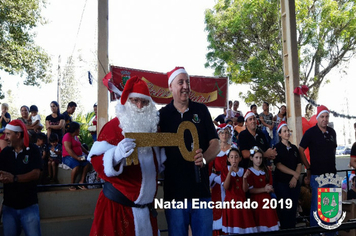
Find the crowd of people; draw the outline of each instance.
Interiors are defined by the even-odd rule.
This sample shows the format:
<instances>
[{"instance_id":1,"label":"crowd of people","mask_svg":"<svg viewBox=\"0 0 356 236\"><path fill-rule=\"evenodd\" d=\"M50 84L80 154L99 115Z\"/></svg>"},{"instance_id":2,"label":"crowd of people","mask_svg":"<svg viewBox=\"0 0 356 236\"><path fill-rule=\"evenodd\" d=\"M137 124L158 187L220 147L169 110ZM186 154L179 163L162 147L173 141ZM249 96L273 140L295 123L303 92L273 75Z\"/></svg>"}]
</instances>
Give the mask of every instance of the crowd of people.
<instances>
[{"instance_id":1,"label":"crowd of people","mask_svg":"<svg viewBox=\"0 0 356 236\"><path fill-rule=\"evenodd\" d=\"M2 111L0 119L1 126L0 133L0 180L4 185L3 220L4 235L20 235L22 228L26 235L41 235L39 211L37 193L37 184L52 183L58 183L58 166L62 163L71 168L71 182L73 184L79 167L83 167L82 175L79 183L83 183L89 166L89 162L85 160L83 154L87 155L88 151L83 147L78 138L80 125L79 123L72 121L72 115L75 111L77 105L74 101L69 103L66 111L61 115L59 105L56 101L52 101L50 105L52 113L46 117L45 126L41 122L41 118L38 112L38 108L35 104L29 107L25 105L20 107L21 117L11 120L11 116L8 112L9 108L8 104L4 103L1 104ZM69 190L76 190L76 188L86 189L86 187L80 185L76 187L71 186ZM42 132L45 127L46 133Z\"/></svg>"},{"instance_id":2,"label":"crowd of people","mask_svg":"<svg viewBox=\"0 0 356 236\"><path fill-rule=\"evenodd\" d=\"M162 172L164 179L164 202L178 201L187 202L184 208L166 208L165 213L169 235L187 235L190 229L193 236L251 233L295 228L298 206L305 210L302 214L306 215L310 212L310 225L315 227L316 223L312 212L316 211L318 182L314 179L319 175L336 172L335 163L336 133L332 128L328 127L329 111L324 105L317 108L317 124L305 133L298 147L289 141L290 133L287 122L286 106L281 106L278 114L274 116L269 112L269 103L263 102L263 113L257 114L257 105L252 105L246 115L239 111L239 101L230 102L224 113L212 121L209 111L205 105L190 100L190 78L184 67L177 67L167 74L167 83L174 99L158 111L150 95L147 85L141 78L134 76L127 81L116 108L116 117L104 125L99 134L92 130L95 141L91 150L87 150L78 139L80 125L71 118L77 105L73 102L69 103L66 111L62 114L56 101L50 103L52 113L45 118L46 134L41 133L43 126L38 118L38 107L21 106L21 118L12 121L7 112L8 106L2 107L2 117L4 122L0 156L0 182L4 182L4 203L3 214L7 222L17 222L4 225L4 231L21 227L32 235L39 235L38 230L39 226L32 223L19 221L11 211L15 209L21 209L23 215L34 214L39 220L37 196L34 187L46 162L49 181L57 182L58 164L62 162L71 168L71 184L75 181L79 167L84 168L79 183L84 183L86 174L91 163L98 176L106 182L97 202L90 235L113 235L113 231L121 235L158 235L157 214L153 206L157 185L157 175ZM199 147L190 161L180 152L178 146L166 147L137 147L137 164L128 158L135 150L137 140L124 137L126 132L153 133L157 132L176 133L180 124L187 121L192 122L198 131ZM183 143L188 149L193 150L194 143L192 135L185 133ZM203 206L213 202L215 205L234 202L230 207L220 208L195 207L193 203ZM25 185L31 195L16 196L17 204L12 199ZM16 169L15 165L23 165L26 161L32 164L28 168ZM304 151L308 147L310 151L310 161L305 158ZM307 169L307 173L301 179L302 165ZM72 186L69 190L87 189L79 184L79 188ZM4 157L11 154L13 162ZM300 179L304 182L301 188ZM253 204L246 206L247 201ZM243 204L239 209L238 203Z\"/></svg>"},{"instance_id":3,"label":"crowd of people","mask_svg":"<svg viewBox=\"0 0 356 236\"><path fill-rule=\"evenodd\" d=\"M335 173L335 153L336 141L335 132L328 126L329 110L324 106L319 107L317 113L318 124L313 128L318 130L317 142L306 133L298 147L289 141L290 133L287 122L286 106L281 106L278 114L274 117L269 111L269 104L264 101L262 114L258 114L256 105L251 105L251 110L244 114L238 110L239 102L229 102L229 106L213 122L206 106L189 100L190 80L188 74L183 67L178 67L167 73L168 86L174 99L159 111L159 117L155 116L156 112L146 84L136 76L128 80L116 109L118 115L103 127L89 155L91 162L101 178L106 181L97 203L91 235L107 235L113 232L141 235L157 235L157 218L152 205L157 182L151 182L162 170L164 177L164 202L188 202L182 207L165 208L165 213L169 235L188 235L189 230L194 235L216 235L261 232L283 229L294 228L297 222L297 211L304 215L312 214L315 209L312 203L317 196L313 194L316 184L308 184L315 174ZM159 132L176 133L179 125L189 120L196 126L199 139L199 148L196 152L193 161L187 161L177 147L138 147L138 166L126 161L136 147L136 140L125 138L125 132ZM246 207L239 208L233 206L221 208L194 207L193 201L200 206L213 202L217 204L233 201L235 203L255 202L254 208ZM187 148L193 151L194 143L192 135L184 135L184 143ZM311 171L310 166L319 166L320 156L319 150L324 148L323 153L327 154L325 163L319 168L315 168ZM308 147L311 151L310 162L305 163L304 149ZM301 177L303 163L308 173ZM303 178L303 187L299 182ZM317 225L311 220L311 226Z\"/></svg>"}]
</instances>

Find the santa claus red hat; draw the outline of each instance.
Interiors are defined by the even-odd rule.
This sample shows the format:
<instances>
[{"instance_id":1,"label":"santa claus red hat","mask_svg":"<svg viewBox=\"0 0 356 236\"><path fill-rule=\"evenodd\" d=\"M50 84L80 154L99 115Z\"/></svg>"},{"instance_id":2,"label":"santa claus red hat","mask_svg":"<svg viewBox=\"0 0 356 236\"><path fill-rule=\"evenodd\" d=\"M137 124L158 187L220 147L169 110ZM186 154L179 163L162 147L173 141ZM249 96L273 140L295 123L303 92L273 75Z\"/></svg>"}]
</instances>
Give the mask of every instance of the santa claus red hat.
<instances>
[{"instance_id":1,"label":"santa claus red hat","mask_svg":"<svg viewBox=\"0 0 356 236\"><path fill-rule=\"evenodd\" d=\"M217 133L218 133L226 129L228 129L232 135L233 131L233 128L230 124L222 123L224 124L220 124L217 128Z\"/></svg>"},{"instance_id":2,"label":"santa claus red hat","mask_svg":"<svg viewBox=\"0 0 356 236\"><path fill-rule=\"evenodd\" d=\"M152 101L149 90L147 85L142 79L137 77L138 76L132 76L126 83L124 89L122 93L121 99L121 103L123 106L126 102L128 98L135 97L146 99Z\"/></svg>"},{"instance_id":3,"label":"santa claus red hat","mask_svg":"<svg viewBox=\"0 0 356 236\"><path fill-rule=\"evenodd\" d=\"M283 122L279 122L281 123L279 124L277 129L277 133L279 133L280 129L284 126L287 126L287 123L285 121L281 121Z\"/></svg>"},{"instance_id":4,"label":"santa claus red hat","mask_svg":"<svg viewBox=\"0 0 356 236\"><path fill-rule=\"evenodd\" d=\"M250 111L246 113L244 119L246 122L248 118L252 116L256 116L255 115L252 111Z\"/></svg>"},{"instance_id":5,"label":"santa claus red hat","mask_svg":"<svg viewBox=\"0 0 356 236\"><path fill-rule=\"evenodd\" d=\"M23 132L24 134L24 136L23 141L26 148L30 147L29 146L29 137L25 124L20 120L13 120L5 126L5 130L6 129L16 132Z\"/></svg>"},{"instance_id":6,"label":"santa claus red hat","mask_svg":"<svg viewBox=\"0 0 356 236\"><path fill-rule=\"evenodd\" d=\"M319 105L321 106L317 107L317 114L316 119L318 119L321 114L326 112L329 113L330 113L327 107L323 105Z\"/></svg>"},{"instance_id":7,"label":"santa claus red hat","mask_svg":"<svg viewBox=\"0 0 356 236\"><path fill-rule=\"evenodd\" d=\"M182 73L184 73L188 75L188 74L185 69L184 67L175 67L173 70L167 73L168 79L168 88L176 76Z\"/></svg>"}]
</instances>

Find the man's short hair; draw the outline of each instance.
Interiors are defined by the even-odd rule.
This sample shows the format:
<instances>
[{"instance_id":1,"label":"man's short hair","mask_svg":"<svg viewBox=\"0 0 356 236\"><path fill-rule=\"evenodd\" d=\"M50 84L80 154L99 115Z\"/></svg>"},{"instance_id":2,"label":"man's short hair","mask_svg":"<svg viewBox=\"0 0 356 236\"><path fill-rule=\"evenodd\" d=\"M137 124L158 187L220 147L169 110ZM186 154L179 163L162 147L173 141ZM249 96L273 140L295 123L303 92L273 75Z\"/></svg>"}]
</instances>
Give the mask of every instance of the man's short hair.
<instances>
[{"instance_id":1,"label":"man's short hair","mask_svg":"<svg viewBox=\"0 0 356 236\"><path fill-rule=\"evenodd\" d=\"M263 103L267 105L269 108L269 103L265 101Z\"/></svg>"},{"instance_id":2,"label":"man's short hair","mask_svg":"<svg viewBox=\"0 0 356 236\"><path fill-rule=\"evenodd\" d=\"M69 101L67 108L72 107L77 107L77 104L75 102L71 101L70 103Z\"/></svg>"},{"instance_id":3,"label":"man's short hair","mask_svg":"<svg viewBox=\"0 0 356 236\"><path fill-rule=\"evenodd\" d=\"M253 107L256 107L257 109L257 105L255 104L254 104L250 106L250 110L252 110Z\"/></svg>"}]
</instances>

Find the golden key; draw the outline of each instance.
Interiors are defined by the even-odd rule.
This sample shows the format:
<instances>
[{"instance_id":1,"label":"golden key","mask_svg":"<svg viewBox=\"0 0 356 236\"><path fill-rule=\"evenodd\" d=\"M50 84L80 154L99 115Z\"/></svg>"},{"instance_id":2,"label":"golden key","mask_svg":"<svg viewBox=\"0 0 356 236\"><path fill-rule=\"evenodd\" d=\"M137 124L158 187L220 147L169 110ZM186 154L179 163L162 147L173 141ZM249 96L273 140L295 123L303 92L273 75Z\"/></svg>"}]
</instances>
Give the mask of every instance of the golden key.
<instances>
[{"instance_id":1,"label":"golden key","mask_svg":"<svg viewBox=\"0 0 356 236\"><path fill-rule=\"evenodd\" d=\"M125 133L125 137L135 139L136 147L133 152L130 156L126 158L126 165L131 165L132 163L135 165L139 164L138 158L137 147L152 147L156 146L163 147L174 146L178 146L179 149L184 159L188 161L194 161L194 157L196 154L196 152L199 148L199 140L197 130L195 126L192 122L188 121L183 121L179 126L176 133ZM185 146L184 137L184 130L189 130L192 136L193 140L193 150L189 152Z\"/></svg>"}]
</instances>

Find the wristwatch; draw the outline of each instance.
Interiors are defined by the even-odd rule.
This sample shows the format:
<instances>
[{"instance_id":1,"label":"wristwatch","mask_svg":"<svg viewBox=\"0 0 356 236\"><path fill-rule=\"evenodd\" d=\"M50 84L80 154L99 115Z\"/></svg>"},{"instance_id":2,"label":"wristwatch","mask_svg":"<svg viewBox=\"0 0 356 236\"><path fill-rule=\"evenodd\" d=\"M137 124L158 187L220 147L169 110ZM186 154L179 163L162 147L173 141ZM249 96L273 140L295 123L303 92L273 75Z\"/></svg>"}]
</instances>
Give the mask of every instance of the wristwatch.
<instances>
[{"instance_id":1,"label":"wristwatch","mask_svg":"<svg viewBox=\"0 0 356 236\"><path fill-rule=\"evenodd\" d=\"M18 178L17 175L14 175L13 178L13 183L17 183L18 182Z\"/></svg>"}]
</instances>

